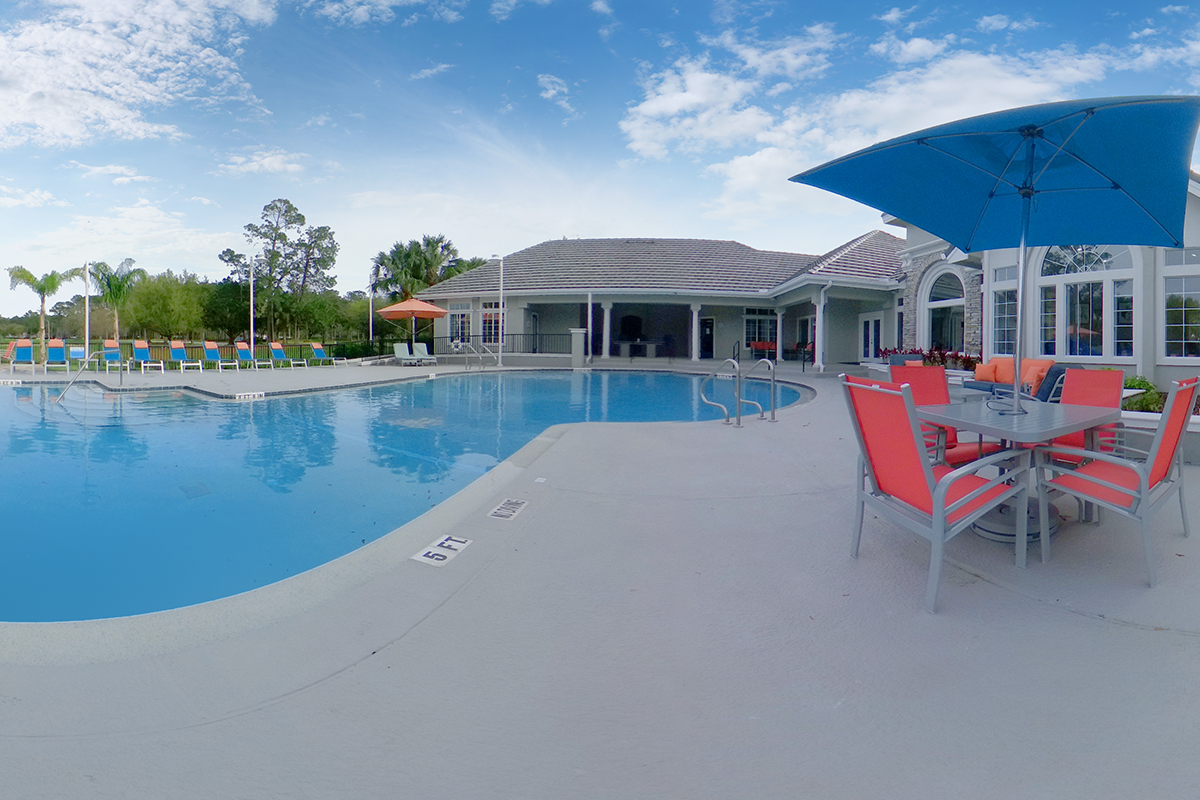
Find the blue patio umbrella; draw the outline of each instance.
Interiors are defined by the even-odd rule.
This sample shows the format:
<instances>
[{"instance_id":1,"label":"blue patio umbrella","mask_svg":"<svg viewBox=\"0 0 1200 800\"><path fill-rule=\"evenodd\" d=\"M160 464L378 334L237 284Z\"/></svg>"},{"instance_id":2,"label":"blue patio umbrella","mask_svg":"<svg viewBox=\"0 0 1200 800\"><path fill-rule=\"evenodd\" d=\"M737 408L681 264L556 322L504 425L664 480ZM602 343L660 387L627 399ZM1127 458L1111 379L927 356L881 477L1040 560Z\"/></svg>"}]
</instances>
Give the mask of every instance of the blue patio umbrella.
<instances>
[{"instance_id":1,"label":"blue patio umbrella","mask_svg":"<svg viewBox=\"0 0 1200 800\"><path fill-rule=\"evenodd\" d=\"M793 176L790 180L831 191L882 211L937 236L965 252L1018 247L1017 332L1013 359L1019 368L1024 317L1027 248L1036 246L1113 244L1182 247L1190 162L1200 118L1200 96L1150 96L1076 100L1006 110L944 124L882 142ZM1015 370L1013 413L1020 413L1020 369Z\"/></svg>"}]
</instances>

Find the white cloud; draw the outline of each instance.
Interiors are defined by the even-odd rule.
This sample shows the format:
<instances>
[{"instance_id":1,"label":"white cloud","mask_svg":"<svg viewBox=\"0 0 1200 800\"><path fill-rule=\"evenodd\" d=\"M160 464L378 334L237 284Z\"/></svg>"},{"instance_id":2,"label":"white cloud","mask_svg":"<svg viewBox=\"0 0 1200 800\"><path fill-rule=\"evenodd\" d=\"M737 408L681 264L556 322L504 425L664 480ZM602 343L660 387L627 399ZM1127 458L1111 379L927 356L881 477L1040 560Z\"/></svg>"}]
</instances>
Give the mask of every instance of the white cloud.
<instances>
[{"instance_id":1,"label":"white cloud","mask_svg":"<svg viewBox=\"0 0 1200 800\"><path fill-rule=\"evenodd\" d=\"M333 123L332 118L325 114L321 114L311 118L305 123L305 127L322 127Z\"/></svg>"},{"instance_id":2,"label":"white cloud","mask_svg":"<svg viewBox=\"0 0 1200 800\"><path fill-rule=\"evenodd\" d=\"M533 3L540 6L547 6L554 0L493 0L490 6L490 12L495 19L499 21L507 20L515 9L524 1Z\"/></svg>"},{"instance_id":3,"label":"white cloud","mask_svg":"<svg viewBox=\"0 0 1200 800\"><path fill-rule=\"evenodd\" d=\"M306 153L290 153L278 148L254 151L251 155L230 155L226 163L218 165L218 174L237 176L249 174L260 174L299 173L305 169L297 160L308 157Z\"/></svg>"},{"instance_id":4,"label":"white cloud","mask_svg":"<svg viewBox=\"0 0 1200 800\"><path fill-rule=\"evenodd\" d=\"M198 196L194 196L187 199L190 202L196 202L200 203L204 205L209 205L219 207L220 209L221 205L212 200L204 197Z\"/></svg>"},{"instance_id":5,"label":"white cloud","mask_svg":"<svg viewBox=\"0 0 1200 800\"><path fill-rule=\"evenodd\" d=\"M50 192L40 189L29 191L0 186L0 207L9 208L21 206L28 207L59 206L69 206L68 202L56 199Z\"/></svg>"},{"instance_id":6,"label":"white cloud","mask_svg":"<svg viewBox=\"0 0 1200 800\"><path fill-rule=\"evenodd\" d=\"M1168 5L1160 9L1161 13L1168 14L1181 14L1188 13L1190 9L1186 6L1174 5Z\"/></svg>"},{"instance_id":7,"label":"white cloud","mask_svg":"<svg viewBox=\"0 0 1200 800\"><path fill-rule=\"evenodd\" d=\"M773 43L745 43L728 32L706 44L722 46L737 57L739 64L724 70L714 63L711 56L681 58L666 70L652 74L643 80L644 100L630 109L619 124L628 139L630 149L643 157L664 158L674 142L683 152L699 152L711 147L728 147L740 141L752 140L774 123L772 113L749 103L758 92L775 93L791 87L791 82L815 78L828 69L828 53L839 39L830 26L814 25L807 29L804 37L792 37ZM791 79L784 83L770 80L780 76Z\"/></svg>"},{"instance_id":8,"label":"white cloud","mask_svg":"<svg viewBox=\"0 0 1200 800\"><path fill-rule=\"evenodd\" d=\"M1151 27L1146 27L1139 31L1134 31L1130 33L1129 38L1132 40L1136 40L1150 37L1158 34L1160 32L1156 29Z\"/></svg>"},{"instance_id":9,"label":"white cloud","mask_svg":"<svg viewBox=\"0 0 1200 800\"><path fill-rule=\"evenodd\" d=\"M1028 17L1022 20L1014 20L1004 14L996 14L982 17L976 21L976 29L985 33L992 33L1007 30L1013 32L1021 32L1041 27L1040 23Z\"/></svg>"},{"instance_id":10,"label":"white cloud","mask_svg":"<svg viewBox=\"0 0 1200 800\"><path fill-rule=\"evenodd\" d=\"M874 18L892 25L897 25L904 20L906 16L917 8L914 6L903 10L897 7L893 7L887 12Z\"/></svg>"},{"instance_id":11,"label":"white cloud","mask_svg":"<svg viewBox=\"0 0 1200 800\"><path fill-rule=\"evenodd\" d=\"M430 68L425 69L410 75L410 80L420 80L432 77L451 69L455 65L442 63Z\"/></svg>"},{"instance_id":12,"label":"white cloud","mask_svg":"<svg viewBox=\"0 0 1200 800\"><path fill-rule=\"evenodd\" d=\"M87 179L114 176L111 182L115 185L124 185L134 182L143 182L154 181L151 177L138 175L136 168L124 165L91 166L72 160L70 164L84 171L83 178Z\"/></svg>"},{"instance_id":13,"label":"white cloud","mask_svg":"<svg viewBox=\"0 0 1200 800\"><path fill-rule=\"evenodd\" d=\"M607 0L593 0L590 5L591 10L597 13L613 16L613 11Z\"/></svg>"},{"instance_id":14,"label":"white cloud","mask_svg":"<svg viewBox=\"0 0 1200 800\"><path fill-rule=\"evenodd\" d=\"M396 15L394 9L399 8L424 7L425 14L418 12L412 14L402 22L402 27L414 24L425 15L432 19L449 23L458 22L463 18L462 11L467 5L467 0L303 0L303 6L314 10L316 14L341 25L355 26L385 24L393 21Z\"/></svg>"},{"instance_id":15,"label":"white cloud","mask_svg":"<svg viewBox=\"0 0 1200 800\"><path fill-rule=\"evenodd\" d=\"M927 61L941 54L956 42L956 36L948 35L939 41L935 41L920 37L916 37L906 40L901 40L890 34L881 40L873 44L869 48L871 52L886 58L898 64L907 64L922 61Z\"/></svg>"},{"instance_id":16,"label":"white cloud","mask_svg":"<svg viewBox=\"0 0 1200 800\"><path fill-rule=\"evenodd\" d=\"M540 96L555 103L568 114L568 118L564 120L564 124L569 121L578 118L579 114L571 105L569 88L565 81L555 76L548 74L538 74L537 83L542 90Z\"/></svg>"},{"instance_id":17,"label":"white cloud","mask_svg":"<svg viewBox=\"0 0 1200 800\"><path fill-rule=\"evenodd\" d=\"M1114 54L1103 55L1057 50L1016 57L954 51L928 63L885 75L861 89L854 89L783 110L755 134L759 148L707 167L707 173L720 178L724 188L707 215L736 224L765 224L784 213L793 214L802 209L812 213L851 214L855 206L825 193L815 194L787 182L786 178L816 164L892 137L948 121L1005 108L1058 100L1077 94L1080 87L1099 80L1122 59Z\"/></svg>"},{"instance_id":18,"label":"white cloud","mask_svg":"<svg viewBox=\"0 0 1200 800\"><path fill-rule=\"evenodd\" d=\"M245 24L271 22L275 11L271 2L157 2L153 0L113 0L106 2L59 0L48 14L14 23L0 33L0 106L6 110L0 118L0 149L27 144L44 147L70 147L100 138L137 139L183 136L177 126L148 121L146 111L183 102L212 103L234 100L254 105L258 102L238 72L230 31Z\"/></svg>"}]
</instances>

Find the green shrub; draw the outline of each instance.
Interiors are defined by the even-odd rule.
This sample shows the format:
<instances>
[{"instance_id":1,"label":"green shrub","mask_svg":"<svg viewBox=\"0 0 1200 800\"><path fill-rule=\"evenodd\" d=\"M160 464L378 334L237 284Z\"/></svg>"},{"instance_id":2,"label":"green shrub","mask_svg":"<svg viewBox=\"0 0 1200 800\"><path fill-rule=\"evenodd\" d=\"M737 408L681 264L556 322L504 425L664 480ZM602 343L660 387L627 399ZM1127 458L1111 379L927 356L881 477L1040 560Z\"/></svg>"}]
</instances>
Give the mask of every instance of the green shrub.
<instances>
[{"instance_id":1,"label":"green shrub","mask_svg":"<svg viewBox=\"0 0 1200 800\"><path fill-rule=\"evenodd\" d=\"M1164 406L1166 395L1158 390L1153 384L1143 377L1139 376L1125 378L1124 388L1128 389L1133 388L1145 390L1142 394L1123 400L1122 409L1132 411L1161 412Z\"/></svg>"}]
</instances>

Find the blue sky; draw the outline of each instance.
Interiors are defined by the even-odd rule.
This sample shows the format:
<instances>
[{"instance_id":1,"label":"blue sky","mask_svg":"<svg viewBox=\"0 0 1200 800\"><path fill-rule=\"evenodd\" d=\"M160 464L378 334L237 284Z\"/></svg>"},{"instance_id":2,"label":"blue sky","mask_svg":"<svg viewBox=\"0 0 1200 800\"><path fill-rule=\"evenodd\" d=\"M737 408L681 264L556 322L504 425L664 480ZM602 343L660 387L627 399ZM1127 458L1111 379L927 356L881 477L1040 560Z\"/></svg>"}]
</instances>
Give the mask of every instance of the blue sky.
<instances>
[{"instance_id":1,"label":"blue sky","mask_svg":"<svg viewBox=\"0 0 1200 800\"><path fill-rule=\"evenodd\" d=\"M1079 97L1196 92L1200 87L1200 7L1137 3L925 4L616 0L31 0L4 4L0 31L0 267L21 264L36 273L131 257L151 273L186 270L220 280L227 273L215 256L226 247L246 251L242 230L273 198L290 198L314 225L332 226L342 247L336 270L339 291L365 288L370 258L396 241L443 233L467 256L505 254L552 238L643 236L732 239L761 248L818 254L881 224L877 212L785 180L803 169L882 139L955 118L1015 106ZM35 296L0 284L0 314L11 315L33 308Z\"/></svg>"}]
</instances>

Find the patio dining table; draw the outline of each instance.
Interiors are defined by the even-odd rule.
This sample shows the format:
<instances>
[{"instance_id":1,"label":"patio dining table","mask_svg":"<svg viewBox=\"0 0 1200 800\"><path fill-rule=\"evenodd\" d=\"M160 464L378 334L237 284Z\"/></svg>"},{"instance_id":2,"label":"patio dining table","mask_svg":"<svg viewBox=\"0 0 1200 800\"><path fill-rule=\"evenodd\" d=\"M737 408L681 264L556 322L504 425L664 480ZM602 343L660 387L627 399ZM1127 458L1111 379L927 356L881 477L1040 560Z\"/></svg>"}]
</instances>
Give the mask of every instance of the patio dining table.
<instances>
[{"instance_id":1,"label":"patio dining table","mask_svg":"<svg viewBox=\"0 0 1200 800\"><path fill-rule=\"evenodd\" d=\"M1031 402L1022 406L1024 413L1012 415L1010 405L987 401L918 406L915 413L923 421L973 432L999 439L1004 443L1029 444L1042 443L1073 432L1085 431L1086 445L1089 449L1096 447L1095 430L1100 426L1119 421L1122 412L1118 408L1083 406L1055 403ZM1004 515L1003 509L998 509L979 520L973 528L978 535L996 541L1011 543L1015 540L1016 520ZM1029 500L1029 542L1037 541L1041 534L1035 500ZM1025 566L1025 553L1016 552L1017 566Z\"/></svg>"}]
</instances>

